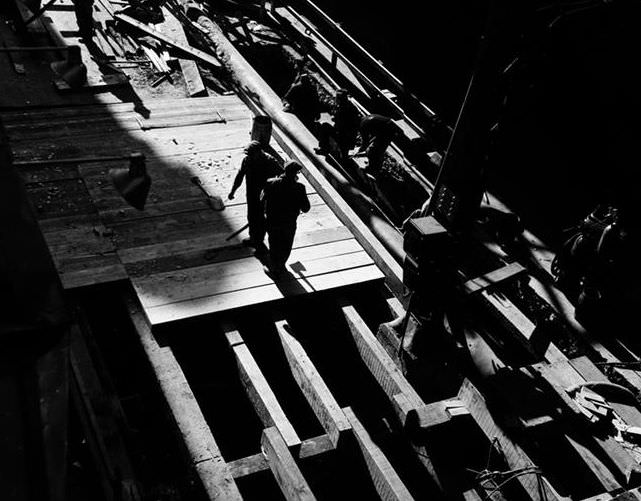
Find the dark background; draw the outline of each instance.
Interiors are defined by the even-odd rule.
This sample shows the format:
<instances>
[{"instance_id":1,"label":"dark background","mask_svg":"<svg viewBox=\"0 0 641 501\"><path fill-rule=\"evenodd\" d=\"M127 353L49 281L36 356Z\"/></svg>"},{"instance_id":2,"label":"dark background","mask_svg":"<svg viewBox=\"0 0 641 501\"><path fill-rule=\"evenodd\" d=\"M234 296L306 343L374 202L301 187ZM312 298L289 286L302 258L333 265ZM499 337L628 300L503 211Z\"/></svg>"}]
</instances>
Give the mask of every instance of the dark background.
<instances>
[{"instance_id":1,"label":"dark background","mask_svg":"<svg viewBox=\"0 0 641 501\"><path fill-rule=\"evenodd\" d=\"M503 110L488 179L490 189L522 216L528 226L552 244L562 239L562 229L574 223L600 202L613 201L620 205L633 205L637 190L636 175L638 164L636 152L639 133L640 90L641 2L629 0L584 3L594 8L563 15L549 28L549 24L561 13L556 2L519 0L526 4L523 18L514 21L508 29L521 34L499 48L506 62L519 55L522 61L506 89L507 105ZM482 0L446 0L423 2L404 0L383 3L358 0L318 0L318 4L379 59L447 123L453 126L473 69L480 37L483 31L489 3ZM574 8L566 1L566 13ZM554 8L536 12L548 4Z\"/></svg>"}]
</instances>

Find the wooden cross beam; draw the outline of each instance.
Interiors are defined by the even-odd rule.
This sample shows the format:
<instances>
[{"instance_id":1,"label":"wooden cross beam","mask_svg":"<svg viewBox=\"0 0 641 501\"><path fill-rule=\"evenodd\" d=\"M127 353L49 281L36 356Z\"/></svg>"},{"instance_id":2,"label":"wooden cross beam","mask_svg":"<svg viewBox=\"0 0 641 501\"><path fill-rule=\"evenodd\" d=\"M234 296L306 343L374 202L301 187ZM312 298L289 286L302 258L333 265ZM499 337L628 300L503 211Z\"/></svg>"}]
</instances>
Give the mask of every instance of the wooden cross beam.
<instances>
[{"instance_id":1,"label":"wooden cross beam","mask_svg":"<svg viewBox=\"0 0 641 501\"><path fill-rule=\"evenodd\" d=\"M311 407L334 445L337 446L341 434L350 429L348 421L337 402L298 340L289 332L289 327L286 321L282 320L275 323L286 356L294 377Z\"/></svg>"}]
</instances>

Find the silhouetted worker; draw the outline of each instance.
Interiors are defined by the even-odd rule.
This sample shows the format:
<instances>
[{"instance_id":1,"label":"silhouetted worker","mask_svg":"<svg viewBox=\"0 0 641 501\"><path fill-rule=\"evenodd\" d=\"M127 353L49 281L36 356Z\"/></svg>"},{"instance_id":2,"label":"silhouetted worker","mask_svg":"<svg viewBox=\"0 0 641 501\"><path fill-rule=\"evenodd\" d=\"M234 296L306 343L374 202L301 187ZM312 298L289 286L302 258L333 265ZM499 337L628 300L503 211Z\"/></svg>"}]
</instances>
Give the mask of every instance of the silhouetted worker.
<instances>
[{"instance_id":1,"label":"silhouetted worker","mask_svg":"<svg viewBox=\"0 0 641 501\"><path fill-rule=\"evenodd\" d=\"M320 118L321 106L317 90L313 83L310 75L306 73L300 73L294 81L283 97L284 107L284 111L294 113L307 127L311 127L315 126L315 122Z\"/></svg>"},{"instance_id":2,"label":"silhouetted worker","mask_svg":"<svg viewBox=\"0 0 641 501\"><path fill-rule=\"evenodd\" d=\"M335 101L330 112L333 120L333 125L326 123L321 124L319 131L319 147L315 152L322 155L330 152L330 138L334 139L342 158L345 158L349 152L355 145L361 119L359 112L356 108L350 101L348 92L344 89L338 89L336 92Z\"/></svg>"},{"instance_id":3,"label":"silhouetted worker","mask_svg":"<svg viewBox=\"0 0 641 501\"><path fill-rule=\"evenodd\" d=\"M310 204L304 185L297 181L298 174L302 167L298 162L290 161L285 166L284 173L277 177L268 180L264 189L263 194L269 245L270 263L270 272L275 276L282 275L286 270L285 265L292 249L296 228L296 223L299 213L310 211Z\"/></svg>"},{"instance_id":4,"label":"silhouetted worker","mask_svg":"<svg viewBox=\"0 0 641 501\"><path fill-rule=\"evenodd\" d=\"M360 133L362 142L359 153L366 153L368 160L368 166L367 171L371 174L378 174L382 167L385 153L388 147L395 137L401 133L400 129L392 119L378 114L370 114L362 119L360 125Z\"/></svg>"},{"instance_id":5,"label":"silhouetted worker","mask_svg":"<svg viewBox=\"0 0 641 501\"><path fill-rule=\"evenodd\" d=\"M244 177L246 181L247 218L249 227L249 239L242 240L244 244L254 247L258 250L264 250L264 239L266 231L264 209L260 197L267 179L278 175L283 172L277 160L262 149L261 144L257 141L251 141L245 149L245 156L242 161L241 166L234 180L232 188L228 196L231 201L234 197L235 191L241 186Z\"/></svg>"},{"instance_id":6,"label":"silhouetted worker","mask_svg":"<svg viewBox=\"0 0 641 501\"><path fill-rule=\"evenodd\" d=\"M93 6L95 0L73 0L75 13L80 36L86 43L92 41L94 33Z\"/></svg>"},{"instance_id":7,"label":"silhouetted worker","mask_svg":"<svg viewBox=\"0 0 641 501\"><path fill-rule=\"evenodd\" d=\"M75 13L80 35L86 43L91 41L94 33L93 8L94 0L71 0L73 1ZM23 2L33 13L38 12L41 8L42 0L27 0Z\"/></svg>"},{"instance_id":8,"label":"silhouetted worker","mask_svg":"<svg viewBox=\"0 0 641 501\"><path fill-rule=\"evenodd\" d=\"M346 156L349 151L355 146L361 119L359 112L349 99L349 93L344 89L339 89L336 93L335 103L332 112L337 142L342 155Z\"/></svg>"}]
</instances>

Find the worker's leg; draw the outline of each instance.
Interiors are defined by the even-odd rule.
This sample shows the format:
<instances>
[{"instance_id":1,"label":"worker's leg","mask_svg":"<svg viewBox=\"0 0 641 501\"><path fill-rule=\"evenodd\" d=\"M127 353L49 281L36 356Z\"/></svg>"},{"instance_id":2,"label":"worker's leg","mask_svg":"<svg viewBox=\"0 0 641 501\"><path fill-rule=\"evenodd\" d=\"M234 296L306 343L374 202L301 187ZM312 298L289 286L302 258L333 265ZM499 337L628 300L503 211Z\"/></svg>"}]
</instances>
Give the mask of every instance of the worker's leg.
<instances>
[{"instance_id":1,"label":"worker's leg","mask_svg":"<svg viewBox=\"0 0 641 501\"><path fill-rule=\"evenodd\" d=\"M258 196L247 196L247 216L249 227L249 237L253 246L263 246L266 231L265 224L265 219L263 205Z\"/></svg>"},{"instance_id":2,"label":"worker's leg","mask_svg":"<svg viewBox=\"0 0 641 501\"><path fill-rule=\"evenodd\" d=\"M291 253L296 229L296 223L291 224L273 224L269 226L268 234L271 265L272 269L277 272L284 271L286 262Z\"/></svg>"},{"instance_id":3,"label":"worker's leg","mask_svg":"<svg viewBox=\"0 0 641 501\"><path fill-rule=\"evenodd\" d=\"M390 145L392 140L392 136L384 132L373 137L367 149L367 153L369 164L368 170L370 174L377 175L383 166L386 150Z\"/></svg>"},{"instance_id":4,"label":"worker's leg","mask_svg":"<svg viewBox=\"0 0 641 501\"><path fill-rule=\"evenodd\" d=\"M93 0L74 0L74 8L80 36L86 41L90 41L93 37L94 32L93 9Z\"/></svg>"}]
</instances>

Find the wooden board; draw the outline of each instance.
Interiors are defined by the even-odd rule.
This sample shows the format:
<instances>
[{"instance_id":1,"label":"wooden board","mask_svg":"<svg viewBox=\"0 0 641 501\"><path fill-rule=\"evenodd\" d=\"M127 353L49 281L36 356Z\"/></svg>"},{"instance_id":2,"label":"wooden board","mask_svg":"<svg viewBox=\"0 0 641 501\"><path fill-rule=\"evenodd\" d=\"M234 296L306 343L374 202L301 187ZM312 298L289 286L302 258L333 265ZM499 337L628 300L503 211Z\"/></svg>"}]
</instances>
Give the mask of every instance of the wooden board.
<instances>
[{"instance_id":1,"label":"wooden board","mask_svg":"<svg viewBox=\"0 0 641 501\"><path fill-rule=\"evenodd\" d=\"M266 457L270 468L285 498L289 501L312 501L316 499L287 447L287 446L277 427L271 427L264 430L262 435L261 442L263 452Z\"/></svg>"},{"instance_id":2,"label":"wooden board","mask_svg":"<svg viewBox=\"0 0 641 501\"><path fill-rule=\"evenodd\" d=\"M192 464L196 469L207 494L211 500L223 499L238 500L242 498L205 419L186 378L170 347L160 346L151 332L151 328L137 304L135 297L127 296L125 302L140 342L154 371L156 378L187 449Z\"/></svg>"},{"instance_id":3,"label":"wooden board","mask_svg":"<svg viewBox=\"0 0 641 501\"><path fill-rule=\"evenodd\" d=\"M254 358L237 330L227 327L225 334L226 338L235 355L242 384L258 415L265 427L276 427L288 447L299 446L301 441L283 410Z\"/></svg>"},{"instance_id":4,"label":"wooden board","mask_svg":"<svg viewBox=\"0 0 641 501\"><path fill-rule=\"evenodd\" d=\"M425 405L423 401L382 346L357 312L353 306L347 305L342 308L345 317L359 353L362 359L395 408L402 424L406 423L409 414L414 413ZM400 394L403 398L397 398Z\"/></svg>"},{"instance_id":5,"label":"wooden board","mask_svg":"<svg viewBox=\"0 0 641 501\"><path fill-rule=\"evenodd\" d=\"M385 455L372 439L366 429L358 419L351 408L347 407L342 410L347 417L352 427L352 432L359 446L368 470L370 474L375 488L383 501L408 501L414 499L409 491L402 481Z\"/></svg>"},{"instance_id":6,"label":"wooden board","mask_svg":"<svg viewBox=\"0 0 641 501\"><path fill-rule=\"evenodd\" d=\"M245 183L222 212L211 210L207 197L192 180L196 177L208 194L226 198L243 157L251 128L250 112L236 96L226 96L63 107L56 109L16 110L2 114L7 124L12 150L29 184L34 204L39 207L41 224L65 287L70 288L130 278L153 325L284 298L383 278L374 263L306 179L301 176L312 205L310 212L301 216L290 261L290 274L274 284L250 248L240 245L247 232L227 238L246 224ZM127 165L127 156L135 151L144 153L152 183L143 212L128 206L113 185L108 175L112 167ZM116 156L124 159L100 160Z\"/></svg>"},{"instance_id":7,"label":"wooden board","mask_svg":"<svg viewBox=\"0 0 641 501\"><path fill-rule=\"evenodd\" d=\"M234 478L240 478L269 469L269 465L263 453L241 458L227 463L231 473ZM319 436L304 440L301 442L297 458L302 459L309 458L318 456L335 449L334 445L327 434L324 434Z\"/></svg>"},{"instance_id":8,"label":"wooden board","mask_svg":"<svg viewBox=\"0 0 641 501\"><path fill-rule=\"evenodd\" d=\"M298 340L290 333L288 324L284 321L278 321L276 324L279 336L287 359L295 379L334 446L338 445L341 434L350 429L350 424L332 394Z\"/></svg>"},{"instance_id":9,"label":"wooden board","mask_svg":"<svg viewBox=\"0 0 641 501\"><path fill-rule=\"evenodd\" d=\"M599 453L601 462L606 465L617 477L617 481L622 485L628 485L628 481L638 483L641 471L631 452L627 450L612 437L606 434L595 434L590 441L594 450ZM566 389L574 386L583 384L586 380L569 362L557 362L553 364L537 364L532 366L532 370L537 372L548 382L568 411L572 412L577 419L584 419L578 404L568 394ZM596 377L587 359L581 359L575 364L592 377ZM630 413L634 413L635 409L630 409ZM629 419L638 419L638 415ZM600 474L600 478L604 478L605 474Z\"/></svg>"},{"instance_id":10,"label":"wooden board","mask_svg":"<svg viewBox=\"0 0 641 501\"><path fill-rule=\"evenodd\" d=\"M155 274L145 277L133 277L133 282L152 324L163 323L193 316L224 311L242 306L282 299L289 296L340 287L351 284L382 279L382 275L370 259L353 238L293 249L288 268L290 273L275 283L264 271L260 262L254 257L235 259L189 269Z\"/></svg>"},{"instance_id":11,"label":"wooden board","mask_svg":"<svg viewBox=\"0 0 641 501\"><path fill-rule=\"evenodd\" d=\"M194 97L208 94L200 75L198 67L195 61L188 59L180 58L179 63L185 82L187 88L187 92L190 97ZM172 39L185 45L189 45L182 24L165 8L163 8L163 14L165 19L163 23L157 27L160 31L166 34Z\"/></svg>"}]
</instances>

